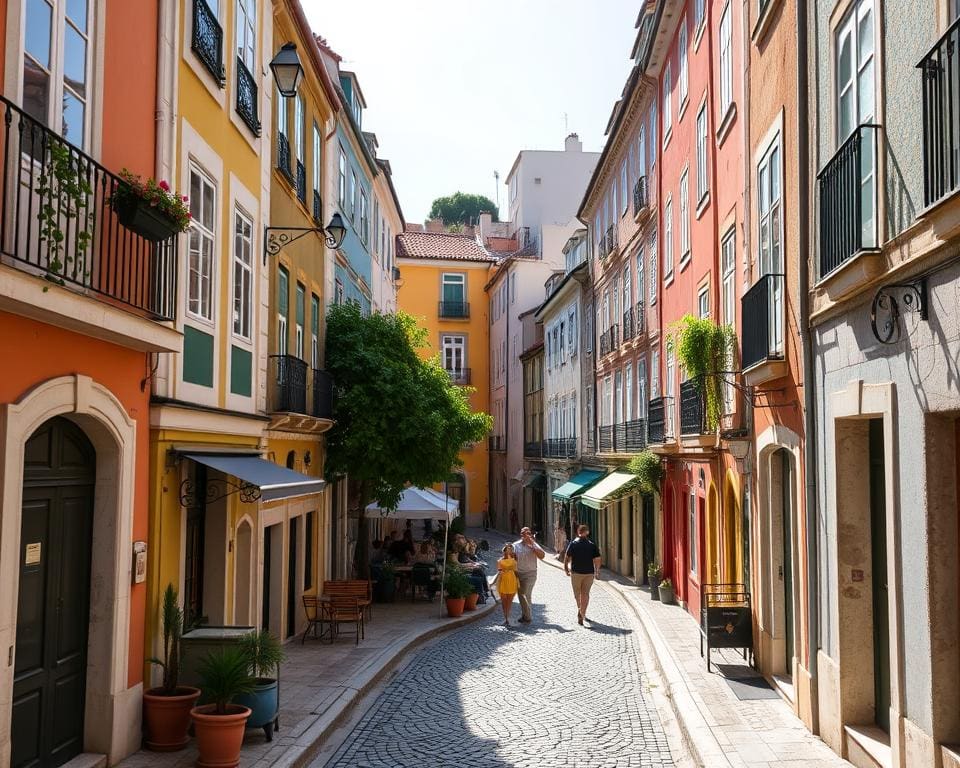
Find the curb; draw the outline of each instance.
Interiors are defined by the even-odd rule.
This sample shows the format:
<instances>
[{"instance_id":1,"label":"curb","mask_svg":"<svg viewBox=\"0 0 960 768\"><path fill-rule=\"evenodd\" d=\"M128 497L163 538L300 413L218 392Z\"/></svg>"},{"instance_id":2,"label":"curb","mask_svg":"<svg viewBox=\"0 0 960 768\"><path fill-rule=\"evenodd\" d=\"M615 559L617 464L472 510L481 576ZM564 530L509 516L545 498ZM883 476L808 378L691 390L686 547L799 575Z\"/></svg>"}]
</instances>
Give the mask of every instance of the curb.
<instances>
[{"instance_id":1,"label":"curb","mask_svg":"<svg viewBox=\"0 0 960 768\"><path fill-rule=\"evenodd\" d=\"M474 623L486 616L498 606L495 601L488 605L478 606L476 611L427 630L412 637L401 637L386 647L363 669L351 678L337 697L315 721L298 735L293 745L272 764L277 768L299 768L306 765L319 751L330 734L341 725L359 701L373 688L398 667L409 653L426 642L446 632Z\"/></svg>"}]
</instances>

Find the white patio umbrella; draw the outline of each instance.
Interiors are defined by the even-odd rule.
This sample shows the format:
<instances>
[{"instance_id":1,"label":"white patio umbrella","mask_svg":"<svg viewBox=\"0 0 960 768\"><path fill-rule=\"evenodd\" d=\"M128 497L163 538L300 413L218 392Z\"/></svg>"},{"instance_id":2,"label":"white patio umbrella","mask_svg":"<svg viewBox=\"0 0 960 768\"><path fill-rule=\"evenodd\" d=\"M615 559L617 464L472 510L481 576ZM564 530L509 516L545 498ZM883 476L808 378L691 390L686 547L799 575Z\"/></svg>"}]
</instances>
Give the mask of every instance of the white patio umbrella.
<instances>
[{"instance_id":1,"label":"white patio umbrella","mask_svg":"<svg viewBox=\"0 0 960 768\"><path fill-rule=\"evenodd\" d=\"M389 519L426 519L447 521L444 530L444 548L441 578L441 597L445 583L446 557L450 524L459 514L459 501L435 490L416 487L409 487L403 491L395 508L384 508L373 502L365 508L365 517L379 517ZM440 601L441 617L443 612L443 600Z\"/></svg>"}]
</instances>

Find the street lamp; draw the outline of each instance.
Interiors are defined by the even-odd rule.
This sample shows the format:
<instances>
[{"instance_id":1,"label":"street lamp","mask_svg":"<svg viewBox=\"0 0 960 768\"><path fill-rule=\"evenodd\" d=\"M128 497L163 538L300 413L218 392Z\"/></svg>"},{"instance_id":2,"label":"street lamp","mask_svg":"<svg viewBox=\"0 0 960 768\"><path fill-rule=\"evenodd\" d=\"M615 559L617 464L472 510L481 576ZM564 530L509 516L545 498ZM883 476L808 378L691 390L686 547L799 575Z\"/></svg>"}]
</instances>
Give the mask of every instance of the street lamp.
<instances>
[{"instance_id":1,"label":"street lamp","mask_svg":"<svg viewBox=\"0 0 960 768\"><path fill-rule=\"evenodd\" d=\"M346 233L346 228L339 213L334 213L327 227L275 227L269 226L265 228L263 261L266 266L268 255L277 255L282 248L312 232L322 234L327 247L335 250L341 246Z\"/></svg>"},{"instance_id":2,"label":"street lamp","mask_svg":"<svg viewBox=\"0 0 960 768\"><path fill-rule=\"evenodd\" d=\"M275 56L269 65L272 71L279 93L284 97L289 98L295 96L300 82L305 74L298 56L295 43L287 42Z\"/></svg>"}]
</instances>

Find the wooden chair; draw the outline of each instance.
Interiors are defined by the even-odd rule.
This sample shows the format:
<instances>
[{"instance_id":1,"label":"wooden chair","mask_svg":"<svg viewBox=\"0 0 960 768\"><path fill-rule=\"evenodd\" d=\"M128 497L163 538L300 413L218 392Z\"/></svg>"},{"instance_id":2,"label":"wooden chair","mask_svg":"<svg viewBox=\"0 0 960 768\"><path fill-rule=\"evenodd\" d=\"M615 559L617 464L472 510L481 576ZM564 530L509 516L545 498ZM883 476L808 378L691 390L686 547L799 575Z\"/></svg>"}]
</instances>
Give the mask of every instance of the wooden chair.
<instances>
[{"instance_id":1,"label":"wooden chair","mask_svg":"<svg viewBox=\"0 0 960 768\"><path fill-rule=\"evenodd\" d=\"M364 638L364 612L356 596L337 596L329 598L328 611L334 636L339 637L341 624L354 624L355 644L359 645L359 640Z\"/></svg>"},{"instance_id":2,"label":"wooden chair","mask_svg":"<svg viewBox=\"0 0 960 768\"><path fill-rule=\"evenodd\" d=\"M368 615L372 615L372 594L370 594L371 587L367 580L331 580L324 583L324 594L330 597L356 597L361 607Z\"/></svg>"},{"instance_id":3,"label":"wooden chair","mask_svg":"<svg viewBox=\"0 0 960 768\"><path fill-rule=\"evenodd\" d=\"M308 595L304 594L302 600L307 622L307 626L301 639L301 644L304 644L307 634L313 629L315 639L323 640L325 636L329 636L332 644L333 640L333 626L330 620L328 606L315 595Z\"/></svg>"}]
</instances>

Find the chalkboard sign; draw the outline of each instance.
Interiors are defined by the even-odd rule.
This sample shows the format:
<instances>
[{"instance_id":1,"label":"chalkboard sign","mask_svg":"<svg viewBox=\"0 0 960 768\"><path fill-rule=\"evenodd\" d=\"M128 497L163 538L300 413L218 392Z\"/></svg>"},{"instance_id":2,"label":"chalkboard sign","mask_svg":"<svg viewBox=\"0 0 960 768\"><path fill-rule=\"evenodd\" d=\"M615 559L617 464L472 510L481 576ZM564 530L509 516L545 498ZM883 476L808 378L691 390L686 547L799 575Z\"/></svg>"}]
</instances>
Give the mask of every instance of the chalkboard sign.
<instances>
[{"instance_id":1,"label":"chalkboard sign","mask_svg":"<svg viewBox=\"0 0 960 768\"><path fill-rule=\"evenodd\" d=\"M751 613L750 594L743 584L703 584L700 629L701 635L700 650L703 658L706 643L706 660L708 672L711 666L710 653L711 648L730 648L743 650L744 658L749 650L752 664L753 650L753 630Z\"/></svg>"}]
</instances>

